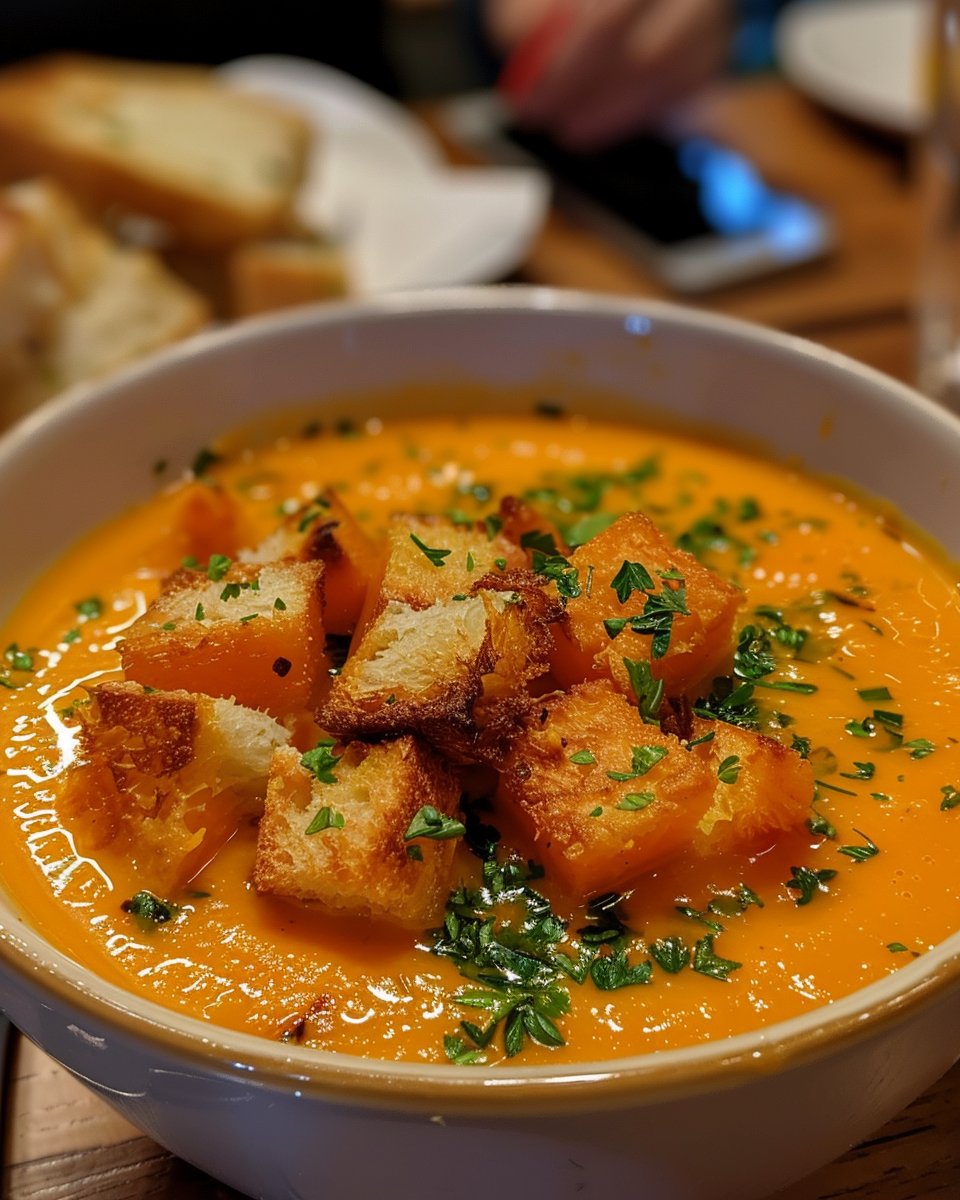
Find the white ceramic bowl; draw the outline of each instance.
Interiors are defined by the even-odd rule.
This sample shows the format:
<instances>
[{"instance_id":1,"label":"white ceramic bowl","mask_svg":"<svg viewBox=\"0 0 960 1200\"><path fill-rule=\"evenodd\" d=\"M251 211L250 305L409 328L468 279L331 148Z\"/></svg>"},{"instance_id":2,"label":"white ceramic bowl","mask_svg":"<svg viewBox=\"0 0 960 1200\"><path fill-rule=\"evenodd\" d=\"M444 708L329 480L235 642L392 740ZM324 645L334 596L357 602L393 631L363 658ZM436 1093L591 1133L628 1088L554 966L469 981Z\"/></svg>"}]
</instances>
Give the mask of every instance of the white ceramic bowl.
<instances>
[{"instance_id":1,"label":"white ceramic bowl","mask_svg":"<svg viewBox=\"0 0 960 1200\"><path fill-rule=\"evenodd\" d=\"M18 917L16 897L0 898L0 1003L26 1033L157 1141L243 1192L269 1198L408 1197L477 1200L521 1187L552 1197L637 1195L649 1200L751 1200L801 1177L883 1124L960 1056L960 933L887 978L825 1008L749 1035L639 1058L551 1068L398 1065L291 1048L180 1016L107 984L51 947ZM540 385L549 398L579 404L592 388L622 397L612 407L629 416L652 406L684 421L716 425L887 497L960 558L960 422L889 379L812 345L738 323L663 305L539 290L493 289L403 296L295 313L206 336L41 411L0 444L0 611L4 611L44 565L88 528L151 492L156 459L184 467L215 434L276 409L335 399L337 412L364 413L364 393L399 383L450 383L448 404L455 405L458 379L503 386Z\"/></svg>"}]
</instances>

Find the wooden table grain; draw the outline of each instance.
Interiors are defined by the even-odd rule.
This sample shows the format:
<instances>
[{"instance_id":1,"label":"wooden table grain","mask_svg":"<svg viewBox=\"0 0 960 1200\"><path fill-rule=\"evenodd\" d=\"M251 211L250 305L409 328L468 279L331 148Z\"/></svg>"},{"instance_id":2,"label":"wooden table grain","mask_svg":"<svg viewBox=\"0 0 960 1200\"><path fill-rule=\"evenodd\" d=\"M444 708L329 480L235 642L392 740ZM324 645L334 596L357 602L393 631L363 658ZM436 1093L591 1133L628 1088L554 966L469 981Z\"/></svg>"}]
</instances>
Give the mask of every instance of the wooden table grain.
<instances>
[{"instance_id":1,"label":"wooden table grain","mask_svg":"<svg viewBox=\"0 0 960 1200\"><path fill-rule=\"evenodd\" d=\"M749 319L805 336L908 382L914 374L912 309L916 277L918 210L909 181L909 150L840 122L812 106L775 78L721 86L687 114L692 125L746 151L774 183L807 195L829 207L838 228L838 247L827 261L714 294L699 301L700 307ZM222 1200L238 1196L146 1138L38 1049L21 1039L12 1063L2 1191L7 1200L54 1200L95 1197L101 1200ZM960 1064L883 1129L806 1180L778 1194L776 1200L911 1200L923 1197L960 1197ZM520 281L650 297L667 294L641 267L561 213L552 213L518 274ZM445 142L452 161L470 161L464 151ZM437 111L421 114L435 131L441 130Z\"/></svg>"}]
</instances>

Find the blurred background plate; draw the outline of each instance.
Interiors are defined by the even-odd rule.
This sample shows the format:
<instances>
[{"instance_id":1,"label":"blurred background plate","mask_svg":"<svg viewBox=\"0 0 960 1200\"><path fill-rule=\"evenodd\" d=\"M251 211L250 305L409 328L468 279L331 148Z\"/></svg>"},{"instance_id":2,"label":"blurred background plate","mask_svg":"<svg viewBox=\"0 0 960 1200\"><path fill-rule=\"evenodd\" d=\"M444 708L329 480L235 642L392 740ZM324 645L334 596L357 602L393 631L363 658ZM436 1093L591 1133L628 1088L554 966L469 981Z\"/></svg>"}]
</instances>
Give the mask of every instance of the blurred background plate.
<instances>
[{"instance_id":1,"label":"blurred background plate","mask_svg":"<svg viewBox=\"0 0 960 1200\"><path fill-rule=\"evenodd\" d=\"M924 126L927 108L923 83L931 8L930 0L815 0L787 7L777 29L777 48L781 68L793 84L817 101L843 115L894 133L913 134Z\"/></svg>"},{"instance_id":2,"label":"blurred background plate","mask_svg":"<svg viewBox=\"0 0 960 1200\"><path fill-rule=\"evenodd\" d=\"M417 120L389 98L340 71L305 60L278 56L258 56L230 62L220 70L234 85L279 99L302 111L317 133L308 176L299 201L299 215L310 226L331 234L347 251L355 293L367 294L397 289L488 282L504 278L521 262L543 221L550 187L540 171L495 167L447 168L433 140Z\"/></svg>"}]
</instances>

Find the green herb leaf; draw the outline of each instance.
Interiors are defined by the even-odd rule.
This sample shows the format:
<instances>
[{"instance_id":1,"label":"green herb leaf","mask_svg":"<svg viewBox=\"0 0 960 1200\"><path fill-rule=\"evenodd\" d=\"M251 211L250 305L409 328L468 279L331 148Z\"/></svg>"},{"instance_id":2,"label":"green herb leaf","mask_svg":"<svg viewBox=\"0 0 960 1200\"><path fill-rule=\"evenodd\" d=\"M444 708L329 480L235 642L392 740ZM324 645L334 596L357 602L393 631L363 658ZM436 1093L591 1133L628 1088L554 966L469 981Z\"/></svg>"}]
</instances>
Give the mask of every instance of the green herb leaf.
<instances>
[{"instance_id":1,"label":"green herb leaf","mask_svg":"<svg viewBox=\"0 0 960 1200\"><path fill-rule=\"evenodd\" d=\"M587 765L596 763L596 759L591 751L584 749L569 755L569 762L579 765Z\"/></svg>"},{"instance_id":2,"label":"green herb leaf","mask_svg":"<svg viewBox=\"0 0 960 1200\"><path fill-rule=\"evenodd\" d=\"M595 959L590 969L590 976L596 987L602 991L611 991L630 986L646 984L650 982L652 967L650 962L646 961L633 965L629 963L626 951L621 948L609 954L603 954Z\"/></svg>"},{"instance_id":3,"label":"green herb leaf","mask_svg":"<svg viewBox=\"0 0 960 1200\"><path fill-rule=\"evenodd\" d=\"M699 973L721 981L727 981L732 972L741 968L742 964L733 960L725 959L715 954L713 947L714 937L708 934L697 941L694 951L693 964L693 970Z\"/></svg>"},{"instance_id":4,"label":"green herb leaf","mask_svg":"<svg viewBox=\"0 0 960 1200\"><path fill-rule=\"evenodd\" d=\"M333 775L333 770L341 759L343 755L334 755L331 748L336 744L333 739L325 739L318 742L315 748L303 754L300 759L300 765L313 774L318 781L327 784L334 784L338 782L337 777Z\"/></svg>"},{"instance_id":5,"label":"green herb leaf","mask_svg":"<svg viewBox=\"0 0 960 1200\"><path fill-rule=\"evenodd\" d=\"M607 776L612 780L622 782L641 777L646 774L670 752L667 747L647 744L640 746L635 746L631 748L632 753L631 768L628 772L607 771Z\"/></svg>"},{"instance_id":6,"label":"green herb leaf","mask_svg":"<svg viewBox=\"0 0 960 1200\"><path fill-rule=\"evenodd\" d=\"M207 575L208 579L214 582L219 582L226 574L229 570L232 564L232 559L228 556L220 554L215 554L210 557L207 569Z\"/></svg>"},{"instance_id":7,"label":"green herb leaf","mask_svg":"<svg viewBox=\"0 0 960 1200\"><path fill-rule=\"evenodd\" d=\"M691 959L691 952L682 939L676 935L658 939L651 945L650 952L653 959L665 972L672 974L677 974L687 966Z\"/></svg>"},{"instance_id":8,"label":"green herb leaf","mask_svg":"<svg viewBox=\"0 0 960 1200\"><path fill-rule=\"evenodd\" d=\"M638 703L640 714L645 723L660 726L659 714L664 692L664 684L662 680L653 678L650 663L625 657L621 660L627 672L630 684Z\"/></svg>"},{"instance_id":9,"label":"green herb leaf","mask_svg":"<svg viewBox=\"0 0 960 1200\"><path fill-rule=\"evenodd\" d=\"M441 567L445 566L444 560L452 553L451 549L443 549L428 547L416 534L411 533L410 538L414 543L435 567Z\"/></svg>"},{"instance_id":10,"label":"green herb leaf","mask_svg":"<svg viewBox=\"0 0 960 1200\"><path fill-rule=\"evenodd\" d=\"M323 806L318 810L305 830L305 834L309 836L328 829L342 829L345 825L345 819L344 815L328 806Z\"/></svg>"},{"instance_id":11,"label":"green herb leaf","mask_svg":"<svg viewBox=\"0 0 960 1200\"><path fill-rule=\"evenodd\" d=\"M736 782L741 770L740 757L736 755L732 755L725 758L719 765L717 772L717 776L720 782L730 785Z\"/></svg>"},{"instance_id":12,"label":"green herb leaf","mask_svg":"<svg viewBox=\"0 0 960 1200\"><path fill-rule=\"evenodd\" d=\"M100 598L94 596L82 600L74 604L76 612L83 617L89 620L97 619L102 615L103 609L103 603Z\"/></svg>"},{"instance_id":13,"label":"green herb leaf","mask_svg":"<svg viewBox=\"0 0 960 1200\"><path fill-rule=\"evenodd\" d=\"M142 924L146 926L161 924L168 922L174 918L179 911L177 906L159 898L149 891L143 890L138 892L130 899L124 901L121 905L121 909L135 917Z\"/></svg>"},{"instance_id":14,"label":"green herb leaf","mask_svg":"<svg viewBox=\"0 0 960 1200\"><path fill-rule=\"evenodd\" d=\"M848 845L839 847L837 852L850 858L857 863L863 862L880 854L879 849L872 840L858 829L853 829L864 841L865 845Z\"/></svg>"},{"instance_id":15,"label":"green herb leaf","mask_svg":"<svg viewBox=\"0 0 960 1200\"><path fill-rule=\"evenodd\" d=\"M824 885L836 876L837 872L831 869L822 869L818 870L804 866L790 866L792 879L786 882L786 887L798 893L795 902L797 906L804 906L810 903L817 894L828 890Z\"/></svg>"},{"instance_id":16,"label":"green herb leaf","mask_svg":"<svg viewBox=\"0 0 960 1200\"><path fill-rule=\"evenodd\" d=\"M640 563L624 560L621 567L612 580L610 586L615 592L620 603L624 604L633 591L644 592L653 591L655 587L654 580L645 567Z\"/></svg>"},{"instance_id":17,"label":"green herb leaf","mask_svg":"<svg viewBox=\"0 0 960 1200\"><path fill-rule=\"evenodd\" d=\"M940 788L943 798L939 806L941 811L948 811L960 806L960 792L952 785L946 785Z\"/></svg>"},{"instance_id":18,"label":"green herb leaf","mask_svg":"<svg viewBox=\"0 0 960 1200\"><path fill-rule=\"evenodd\" d=\"M465 825L460 821L447 816L431 805L423 805L412 819L404 835L406 841L421 837L436 840L446 840L461 837L465 832Z\"/></svg>"},{"instance_id":19,"label":"green herb leaf","mask_svg":"<svg viewBox=\"0 0 960 1200\"><path fill-rule=\"evenodd\" d=\"M644 792L640 793L628 793L624 795L622 799L616 806L617 810L630 811L638 811L644 809L654 803L656 798L653 792Z\"/></svg>"}]
</instances>

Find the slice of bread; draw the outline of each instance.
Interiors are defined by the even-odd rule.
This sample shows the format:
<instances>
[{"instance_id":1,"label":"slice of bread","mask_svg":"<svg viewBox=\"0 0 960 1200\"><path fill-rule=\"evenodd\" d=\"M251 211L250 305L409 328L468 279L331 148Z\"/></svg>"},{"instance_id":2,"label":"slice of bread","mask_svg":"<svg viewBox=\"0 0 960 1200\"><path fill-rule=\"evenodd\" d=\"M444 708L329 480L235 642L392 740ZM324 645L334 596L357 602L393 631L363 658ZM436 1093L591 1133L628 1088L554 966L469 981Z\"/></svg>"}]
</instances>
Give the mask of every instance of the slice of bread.
<instances>
[{"instance_id":1,"label":"slice of bread","mask_svg":"<svg viewBox=\"0 0 960 1200\"><path fill-rule=\"evenodd\" d=\"M296 750L284 747L274 755L263 817L260 822L253 880L257 891L309 902L328 911L380 918L422 930L440 921L451 883L455 841L420 838L408 842L404 835L421 807L428 805L449 818L457 813L460 791L457 775L413 736L377 745L349 744L331 771L334 782L324 782L305 769ZM326 820L317 819L326 808Z\"/></svg>"},{"instance_id":2,"label":"slice of bread","mask_svg":"<svg viewBox=\"0 0 960 1200\"><path fill-rule=\"evenodd\" d=\"M80 721L80 757L63 796L80 828L93 847L123 838L148 887L163 892L193 877L234 831L245 813L259 813L273 752L289 740L289 733L270 717L227 700L180 691L150 692L131 682L109 682L90 688L90 704L76 707Z\"/></svg>"},{"instance_id":3,"label":"slice of bread","mask_svg":"<svg viewBox=\"0 0 960 1200\"><path fill-rule=\"evenodd\" d=\"M319 239L290 239L250 242L237 248L229 258L232 315L242 317L289 307L345 297L350 293L348 268L344 253L336 244Z\"/></svg>"},{"instance_id":4,"label":"slice of bread","mask_svg":"<svg viewBox=\"0 0 960 1200\"><path fill-rule=\"evenodd\" d=\"M304 174L309 139L308 126L298 115L273 102L228 88L209 69L147 64L76 55L55 55L11 67L0 73L0 172L9 180L41 173L51 174L100 212L116 207L162 220L179 241L209 250L281 231L286 227L294 196Z\"/></svg>"},{"instance_id":5,"label":"slice of bread","mask_svg":"<svg viewBox=\"0 0 960 1200\"><path fill-rule=\"evenodd\" d=\"M150 251L119 247L105 232L92 223L58 184L46 179L34 179L9 186L0 193L0 426L11 421L63 388L110 373L130 361L199 330L209 319L209 307L201 295L170 273Z\"/></svg>"}]
</instances>

